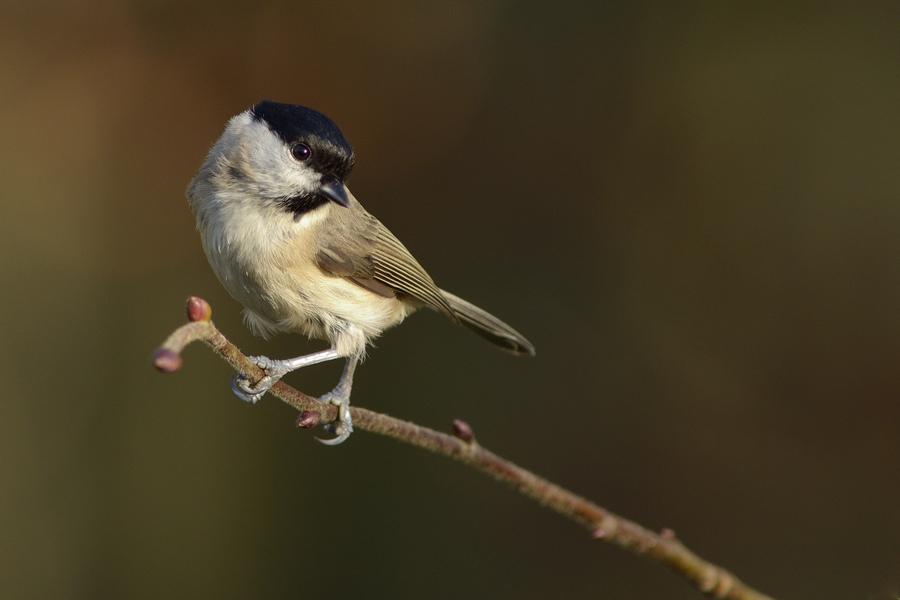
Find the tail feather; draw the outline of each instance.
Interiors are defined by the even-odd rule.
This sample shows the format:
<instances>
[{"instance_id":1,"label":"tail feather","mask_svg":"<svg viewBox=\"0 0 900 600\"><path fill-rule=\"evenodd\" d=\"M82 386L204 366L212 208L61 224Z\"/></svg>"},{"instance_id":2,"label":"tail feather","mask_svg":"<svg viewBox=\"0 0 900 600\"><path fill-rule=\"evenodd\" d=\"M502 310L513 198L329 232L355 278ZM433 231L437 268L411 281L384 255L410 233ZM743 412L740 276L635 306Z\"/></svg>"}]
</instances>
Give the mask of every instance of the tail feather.
<instances>
[{"instance_id":1,"label":"tail feather","mask_svg":"<svg viewBox=\"0 0 900 600\"><path fill-rule=\"evenodd\" d=\"M446 298L461 324L465 326L488 341L502 349L517 355L535 355L535 348L527 339L508 325L489 313L454 295L442 289L442 294Z\"/></svg>"}]
</instances>

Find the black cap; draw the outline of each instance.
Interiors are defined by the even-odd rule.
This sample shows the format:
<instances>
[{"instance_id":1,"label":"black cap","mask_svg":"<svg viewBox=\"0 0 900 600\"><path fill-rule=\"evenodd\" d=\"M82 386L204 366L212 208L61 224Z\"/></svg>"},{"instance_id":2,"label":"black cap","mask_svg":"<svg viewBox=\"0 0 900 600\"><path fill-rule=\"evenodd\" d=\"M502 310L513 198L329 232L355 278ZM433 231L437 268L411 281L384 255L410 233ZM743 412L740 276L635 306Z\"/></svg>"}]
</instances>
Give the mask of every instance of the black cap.
<instances>
[{"instance_id":1,"label":"black cap","mask_svg":"<svg viewBox=\"0 0 900 600\"><path fill-rule=\"evenodd\" d=\"M353 166L354 156L351 147L335 123L325 115L313 109L304 106L280 103L269 100L262 100L251 109L251 115L257 121L262 122L288 146L298 143L306 144L312 152L312 164L320 173L333 175L342 181L346 178Z\"/></svg>"}]
</instances>

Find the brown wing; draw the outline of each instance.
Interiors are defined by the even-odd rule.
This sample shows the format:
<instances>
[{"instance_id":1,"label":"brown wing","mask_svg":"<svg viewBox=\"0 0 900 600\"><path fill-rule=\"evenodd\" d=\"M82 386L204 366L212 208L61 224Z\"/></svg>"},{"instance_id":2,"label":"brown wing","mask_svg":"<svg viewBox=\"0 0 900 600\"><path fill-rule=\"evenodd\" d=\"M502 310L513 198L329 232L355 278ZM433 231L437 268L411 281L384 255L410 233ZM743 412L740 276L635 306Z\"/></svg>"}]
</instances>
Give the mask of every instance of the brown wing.
<instances>
[{"instance_id":1,"label":"brown wing","mask_svg":"<svg viewBox=\"0 0 900 600\"><path fill-rule=\"evenodd\" d=\"M363 287L378 295L388 298L395 297L397 293L394 289L374 278L374 263L371 258L371 254L357 255L353 256L346 250L330 245L319 249L316 258L318 266L325 271L337 276L346 277Z\"/></svg>"},{"instance_id":2,"label":"brown wing","mask_svg":"<svg viewBox=\"0 0 900 600\"><path fill-rule=\"evenodd\" d=\"M453 320L459 321L448 301L427 273L398 239L385 227L373 218L377 224L377 238L373 255L375 278L402 293L416 298L440 311Z\"/></svg>"},{"instance_id":3,"label":"brown wing","mask_svg":"<svg viewBox=\"0 0 900 600\"><path fill-rule=\"evenodd\" d=\"M412 297L439 310L454 321L458 319L448 301L427 273L398 239L374 217L365 211L354 198L348 208L334 206L329 218L327 230L323 230L321 240L333 240L337 242L321 244L315 258L320 268L335 275L346 277L363 287L384 297L391 297L400 294Z\"/></svg>"}]
</instances>

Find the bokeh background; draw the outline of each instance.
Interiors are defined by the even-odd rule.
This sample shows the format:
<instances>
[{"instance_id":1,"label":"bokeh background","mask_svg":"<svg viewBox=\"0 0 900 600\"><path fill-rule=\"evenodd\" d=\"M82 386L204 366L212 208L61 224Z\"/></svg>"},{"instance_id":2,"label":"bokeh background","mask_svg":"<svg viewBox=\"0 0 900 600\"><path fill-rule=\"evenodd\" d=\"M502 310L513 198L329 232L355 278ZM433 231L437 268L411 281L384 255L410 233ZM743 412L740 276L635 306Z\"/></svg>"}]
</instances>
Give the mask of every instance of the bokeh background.
<instances>
[{"instance_id":1,"label":"bokeh background","mask_svg":"<svg viewBox=\"0 0 900 600\"><path fill-rule=\"evenodd\" d=\"M165 377L150 368L150 352L184 319L183 302L190 293L209 299L219 328L248 353L287 357L321 346L292 336L268 342L253 337L206 264L183 192L226 119L264 98L307 104L334 117L358 152L350 187L413 251L439 284L494 312L529 336L539 350L535 360L511 358L426 311L382 338L357 376L354 403L446 431L454 417L468 420L485 446L648 527L674 529L689 547L769 594L785 598L896 597L900 561L900 4L888 3L800 8L775 5L507 1L265 2L7 2L0 7L0 180L2 299L0 323L0 595L7 598L199 597L408 598L698 598L698 593L665 569L593 540L585 531L463 466L361 431L340 448L326 448L293 426L293 411L273 399L247 406L230 395L228 368L200 346L188 349L183 372ZM335 363L293 374L286 380L312 395L330 390L341 370Z\"/></svg>"}]
</instances>

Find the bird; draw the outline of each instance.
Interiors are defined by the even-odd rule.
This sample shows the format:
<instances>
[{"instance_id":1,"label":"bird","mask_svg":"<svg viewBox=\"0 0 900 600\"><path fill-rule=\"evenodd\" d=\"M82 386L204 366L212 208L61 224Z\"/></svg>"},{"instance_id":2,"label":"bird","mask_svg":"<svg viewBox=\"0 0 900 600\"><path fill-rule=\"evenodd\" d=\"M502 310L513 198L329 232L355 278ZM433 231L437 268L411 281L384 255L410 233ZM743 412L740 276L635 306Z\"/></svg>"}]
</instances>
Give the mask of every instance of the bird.
<instances>
[{"instance_id":1,"label":"bird","mask_svg":"<svg viewBox=\"0 0 900 600\"><path fill-rule=\"evenodd\" d=\"M209 263L226 291L244 307L244 322L253 333L267 339L279 333L295 333L329 342L330 348L294 358L276 360L261 355L250 358L266 375L254 383L241 374L232 378L232 390L241 399L255 404L283 375L299 368L342 357L347 362L336 388L318 399L338 406L337 419L330 425L335 437L321 442L331 445L343 443L353 431L349 402L354 374L369 345L380 334L423 306L427 307L464 326L496 346L515 355L535 355L535 348L525 337L498 318L438 286L410 252L379 220L366 211L345 184L355 162L355 153L336 124L324 114L306 106L264 100L230 119L185 192Z\"/></svg>"}]
</instances>

